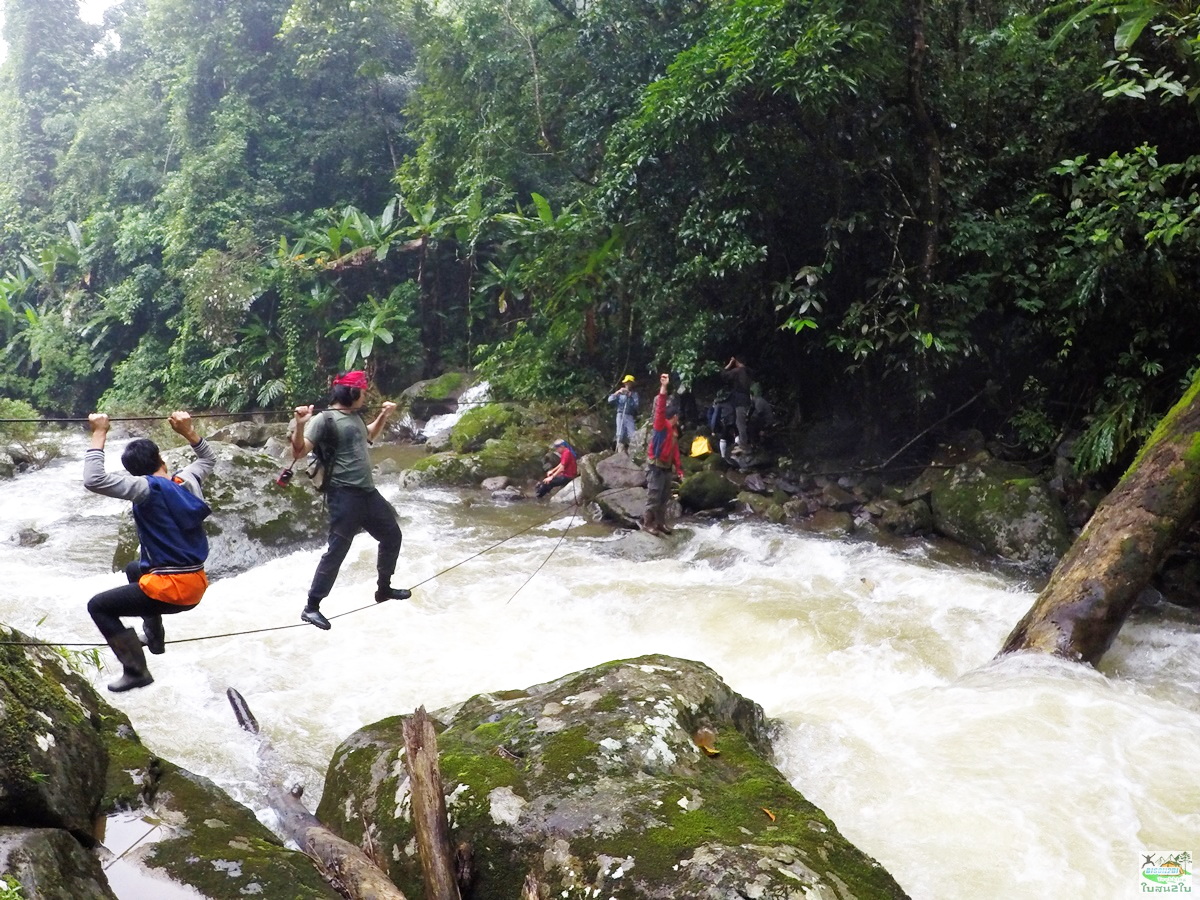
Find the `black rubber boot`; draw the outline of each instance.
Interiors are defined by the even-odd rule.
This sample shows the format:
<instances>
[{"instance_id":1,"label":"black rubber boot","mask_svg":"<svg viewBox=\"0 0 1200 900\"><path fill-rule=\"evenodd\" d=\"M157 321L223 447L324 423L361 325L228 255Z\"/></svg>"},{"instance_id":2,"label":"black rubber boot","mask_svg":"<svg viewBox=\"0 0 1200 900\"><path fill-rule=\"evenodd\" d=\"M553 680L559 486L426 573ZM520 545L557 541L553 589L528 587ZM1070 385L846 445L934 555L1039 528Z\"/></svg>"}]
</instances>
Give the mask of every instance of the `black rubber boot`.
<instances>
[{"instance_id":1,"label":"black rubber boot","mask_svg":"<svg viewBox=\"0 0 1200 900\"><path fill-rule=\"evenodd\" d=\"M147 667L141 642L136 632L131 627L108 639L108 644L123 666L123 676L106 687L113 692L122 692L149 685L154 680Z\"/></svg>"},{"instance_id":2,"label":"black rubber boot","mask_svg":"<svg viewBox=\"0 0 1200 900\"><path fill-rule=\"evenodd\" d=\"M402 588L380 587L375 594L375 602L384 602L391 599L398 599L402 600L411 598L411 591Z\"/></svg>"},{"instance_id":3,"label":"black rubber boot","mask_svg":"<svg viewBox=\"0 0 1200 900\"><path fill-rule=\"evenodd\" d=\"M662 537L663 533L659 528L657 512L648 507L644 514L641 526L641 529L647 533L658 537Z\"/></svg>"},{"instance_id":4,"label":"black rubber boot","mask_svg":"<svg viewBox=\"0 0 1200 900\"><path fill-rule=\"evenodd\" d=\"M322 630L331 630L331 623L320 612L317 604L310 600L301 615L301 620L313 625Z\"/></svg>"},{"instance_id":5,"label":"black rubber boot","mask_svg":"<svg viewBox=\"0 0 1200 900\"><path fill-rule=\"evenodd\" d=\"M148 616L143 618L143 642L151 654L160 655L165 652L165 631L161 616Z\"/></svg>"}]
</instances>

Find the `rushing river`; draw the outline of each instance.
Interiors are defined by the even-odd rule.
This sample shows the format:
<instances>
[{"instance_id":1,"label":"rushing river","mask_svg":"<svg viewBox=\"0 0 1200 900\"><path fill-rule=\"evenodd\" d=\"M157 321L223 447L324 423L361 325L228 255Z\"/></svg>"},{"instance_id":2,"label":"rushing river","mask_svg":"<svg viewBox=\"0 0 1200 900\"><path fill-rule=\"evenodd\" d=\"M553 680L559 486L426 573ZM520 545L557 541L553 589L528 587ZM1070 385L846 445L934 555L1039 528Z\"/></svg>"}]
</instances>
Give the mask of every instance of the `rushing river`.
<instances>
[{"instance_id":1,"label":"rushing river","mask_svg":"<svg viewBox=\"0 0 1200 900\"><path fill-rule=\"evenodd\" d=\"M362 724L424 705L432 711L483 691L525 687L612 659L659 652L703 661L780 723L777 764L797 788L828 813L850 840L880 861L916 900L1118 900L1136 895L1143 852L1200 849L1200 617L1169 606L1140 613L1127 625L1099 671L1029 654L992 660L1005 635L1034 599L1030 588L1006 575L940 562L922 545L899 551L808 536L758 522L689 523L667 544L562 517L553 519L450 571L444 570L544 518L553 509L534 502L498 507L479 495L443 490L403 491L386 482L381 488L401 512L404 540L397 585L419 585L411 601L373 604L375 543L360 536L324 609L334 623L326 633L297 620L319 551L301 551L213 585L196 611L166 620L167 641L296 624L282 630L169 645L165 656L149 658L156 681L149 688L112 696L102 686L114 677L115 661L92 679L155 752L211 779L262 815L264 781L303 781L310 806L318 799L327 762L336 745ZM82 490L82 437L51 467L0 483L0 620L52 643L99 640L84 606L91 594L121 583L109 568L123 504ZM242 692L285 768L263 773L256 740L239 729L224 693L230 685ZM9 537L25 527L49 534L39 546L19 547Z\"/></svg>"}]
</instances>

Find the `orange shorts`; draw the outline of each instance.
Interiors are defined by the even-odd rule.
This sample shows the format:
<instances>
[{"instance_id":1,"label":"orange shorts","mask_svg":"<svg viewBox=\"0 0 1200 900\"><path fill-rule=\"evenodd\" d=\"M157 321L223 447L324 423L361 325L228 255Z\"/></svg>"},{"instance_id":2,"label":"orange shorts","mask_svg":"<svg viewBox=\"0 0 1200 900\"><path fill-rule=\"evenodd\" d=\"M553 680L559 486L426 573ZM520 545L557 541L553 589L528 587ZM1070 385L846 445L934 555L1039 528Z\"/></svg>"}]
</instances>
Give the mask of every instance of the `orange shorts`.
<instances>
[{"instance_id":1,"label":"orange shorts","mask_svg":"<svg viewBox=\"0 0 1200 900\"><path fill-rule=\"evenodd\" d=\"M139 586L147 596L158 601L183 606L193 606L199 603L208 585L206 574L202 571L182 573L148 573L141 576L138 582Z\"/></svg>"}]
</instances>

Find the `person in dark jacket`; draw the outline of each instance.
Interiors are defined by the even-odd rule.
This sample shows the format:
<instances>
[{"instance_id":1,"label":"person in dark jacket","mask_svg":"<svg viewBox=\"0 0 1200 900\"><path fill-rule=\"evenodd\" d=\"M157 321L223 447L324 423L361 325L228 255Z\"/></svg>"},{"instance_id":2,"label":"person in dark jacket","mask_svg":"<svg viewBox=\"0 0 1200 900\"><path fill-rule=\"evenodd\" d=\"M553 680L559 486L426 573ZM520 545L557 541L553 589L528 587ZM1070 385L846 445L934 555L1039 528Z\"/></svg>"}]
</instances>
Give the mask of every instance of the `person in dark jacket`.
<instances>
[{"instance_id":1,"label":"person in dark jacket","mask_svg":"<svg viewBox=\"0 0 1200 900\"><path fill-rule=\"evenodd\" d=\"M749 413L751 405L751 386L753 382L753 372L735 357L732 356L720 374L729 386L729 402L733 406L739 448L734 451L745 454L751 453L751 439L748 422Z\"/></svg>"},{"instance_id":2,"label":"person in dark jacket","mask_svg":"<svg viewBox=\"0 0 1200 900\"><path fill-rule=\"evenodd\" d=\"M368 382L364 371L351 371L335 377L332 383L329 408L314 416L314 406L295 407L292 440L292 455L298 459L309 453L317 443L329 442L334 448L333 462L326 476L330 480L327 492L329 527L328 548L319 561L300 620L329 631L331 624L319 609L320 603L330 592L355 536L363 530L378 541L376 602L411 597L409 589L391 587L402 543L402 534L395 510L375 487L367 448L381 433L396 405L390 401L382 403L380 413L367 425L357 412L365 405Z\"/></svg>"},{"instance_id":3,"label":"person in dark jacket","mask_svg":"<svg viewBox=\"0 0 1200 900\"><path fill-rule=\"evenodd\" d=\"M666 507L671 495L672 475L676 473L682 481L683 475L679 447L679 416L677 407L668 403L669 374L660 374L660 388L654 402L651 439L647 449L647 503L642 525L643 530L658 536L672 533L666 523Z\"/></svg>"},{"instance_id":4,"label":"person in dark jacket","mask_svg":"<svg viewBox=\"0 0 1200 900\"><path fill-rule=\"evenodd\" d=\"M175 475L170 475L155 443L147 439L131 440L122 453L122 463L129 475L106 472L104 450L110 423L107 414L90 414L91 447L84 456L84 487L91 492L131 501L140 545L140 559L126 566L127 585L94 595L88 603L88 612L123 667L123 676L107 687L117 693L153 683L137 633L123 624L120 616L140 616L143 621L146 648L156 655L165 651L165 631L161 617L194 609L208 587L204 567L209 550L202 522L211 512L202 495L202 483L215 467L215 453L195 431L189 412L177 411L167 418L171 428L189 442L198 459Z\"/></svg>"}]
</instances>

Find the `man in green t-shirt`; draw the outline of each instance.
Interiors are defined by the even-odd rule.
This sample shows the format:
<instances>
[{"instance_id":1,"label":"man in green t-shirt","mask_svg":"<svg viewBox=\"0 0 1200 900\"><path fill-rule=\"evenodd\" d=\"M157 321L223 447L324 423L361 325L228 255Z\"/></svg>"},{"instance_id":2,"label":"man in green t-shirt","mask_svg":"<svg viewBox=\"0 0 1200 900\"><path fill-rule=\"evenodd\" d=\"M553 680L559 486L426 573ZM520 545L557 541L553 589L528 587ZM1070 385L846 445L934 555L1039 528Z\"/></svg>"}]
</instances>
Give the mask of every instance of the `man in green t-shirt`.
<instances>
[{"instance_id":1,"label":"man in green t-shirt","mask_svg":"<svg viewBox=\"0 0 1200 900\"><path fill-rule=\"evenodd\" d=\"M327 472L327 502L330 520L328 547L318 564L301 619L326 631L332 626L319 609L320 603L330 592L355 536L364 530L378 541L376 602L411 597L410 590L391 588L391 580L396 568L402 537L395 510L382 496L374 485L367 447L382 431L396 404L383 402L379 415L367 425L358 413L365 403L368 384L364 371L352 371L339 376L333 380L330 408L314 416L313 406L296 407L292 449L296 459L306 455L316 444L333 445L336 451Z\"/></svg>"}]
</instances>

